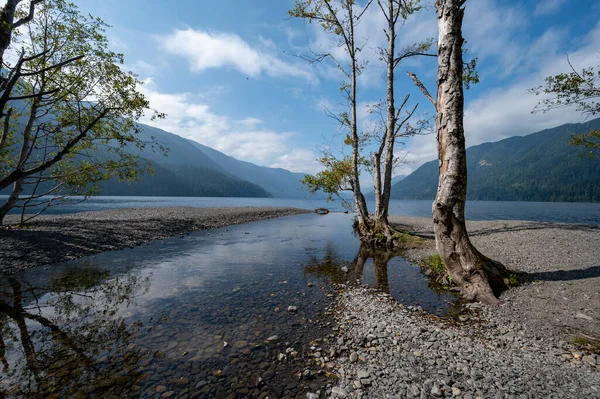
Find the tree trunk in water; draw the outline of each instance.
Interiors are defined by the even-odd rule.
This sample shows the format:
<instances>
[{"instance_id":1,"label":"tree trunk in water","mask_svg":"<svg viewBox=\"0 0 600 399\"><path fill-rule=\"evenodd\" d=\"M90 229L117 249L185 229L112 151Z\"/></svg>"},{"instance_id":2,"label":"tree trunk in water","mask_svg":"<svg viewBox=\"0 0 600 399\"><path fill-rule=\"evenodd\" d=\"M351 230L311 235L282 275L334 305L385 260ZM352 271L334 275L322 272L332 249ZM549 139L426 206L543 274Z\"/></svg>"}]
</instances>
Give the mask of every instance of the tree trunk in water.
<instances>
[{"instance_id":1,"label":"tree trunk in water","mask_svg":"<svg viewBox=\"0 0 600 399\"><path fill-rule=\"evenodd\" d=\"M393 252L389 248L386 250L381 250L373 249L373 259L375 275L374 283L374 287L386 293L390 292L388 276L388 270L387 266L389 262L394 256Z\"/></svg>"},{"instance_id":2,"label":"tree trunk in water","mask_svg":"<svg viewBox=\"0 0 600 399\"><path fill-rule=\"evenodd\" d=\"M508 288L507 281L508 272L504 266L482 255L471 243L466 229L464 215L467 187L467 167L463 119L464 109L462 44L463 46L462 25L464 10L461 6L462 0L437 0L436 5L439 31L438 48L438 81L436 126L439 164L439 179L437 195L432 208L437 251L447 268L450 275L466 298L491 303L499 303L496 295Z\"/></svg>"}]
</instances>

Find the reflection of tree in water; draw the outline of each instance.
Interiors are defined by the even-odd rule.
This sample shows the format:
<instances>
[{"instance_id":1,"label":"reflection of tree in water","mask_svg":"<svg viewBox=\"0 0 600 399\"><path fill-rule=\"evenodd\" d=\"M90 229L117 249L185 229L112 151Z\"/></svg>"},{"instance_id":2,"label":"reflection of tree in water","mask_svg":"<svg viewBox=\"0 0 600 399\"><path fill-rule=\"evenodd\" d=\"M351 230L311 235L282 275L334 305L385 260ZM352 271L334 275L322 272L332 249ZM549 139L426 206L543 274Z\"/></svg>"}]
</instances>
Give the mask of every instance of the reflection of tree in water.
<instances>
[{"instance_id":1,"label":"reflection of tree in water","mask_svg":"<svg viewBox=\"0 0 600 399\"><path fill-rule=\"evenodd\" d=\"M147 281L134 274L127 274L111 278L105 273L93 268L70 270L63 275L53 278L44 286L35 286L26 281L13 277L0 278L0 360L2 364L0 375L0 396L63 397L77 393L87 397L92 391L96 395L119 388L118 379L125 385L130 385L123 377L131 382L137 378L135 368L139 354L129 343L131 336L122 317L116 316L119 310L132 304L133 298L142 290L147 288Z\"/></svg>"},{"instance_id":2,"label":"reflection of tree in water","mask_svg":"<svg viewBox=\"0 0 600 399\"><path fill-rule=\"evenodd\" d=\"M332 246L327 246L323 260L321 261L314 257L304 271L306 275L317 275L321 277L330 277L333 283L344 283L348 281L362 280L364 267L369 258L373 259L375 274L375 280L374 287L384 292L389 293L388 269L387 266L389 261L399 254L390 249L378 248L362 243L352 264L348 265L342 261L336 256ZM345 266L348 267L348 273L344 273L341 268Z\"/></svg>"}]
</instances>

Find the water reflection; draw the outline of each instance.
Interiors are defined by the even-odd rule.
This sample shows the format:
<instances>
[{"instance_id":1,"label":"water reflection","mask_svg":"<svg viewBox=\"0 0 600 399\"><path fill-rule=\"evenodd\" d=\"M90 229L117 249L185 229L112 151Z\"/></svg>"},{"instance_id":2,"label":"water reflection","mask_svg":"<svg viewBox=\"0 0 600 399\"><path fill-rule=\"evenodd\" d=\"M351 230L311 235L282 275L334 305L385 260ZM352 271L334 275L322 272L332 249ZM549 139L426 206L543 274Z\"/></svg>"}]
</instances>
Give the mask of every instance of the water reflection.
<instances>
[{"instance_id":1,"label":"water reflection","mask_svg":"<svg viewBox=\"0 0 600 399\"><path fill-rule=\"evenodd\" d=\"M79 393L85 396L90 392L106 389L114 390L114 378L136 379L136 366L139 353L129 341L131 334L123 318L116 315L116 310L123 306L130 306L135 296L147 289L146 282L133 273L108 279L106 273L97 269L70 270L69 275L58 275L48 280L46 285L36 285L16 277L7 277L0 280L0 356L3 366L0 392L5 396L43 396L54 397Z\"/></svg>"},{"instance_id":2,"label":"water reflection","mask_svg":"<svg viewBox=\"0 0 600 399\"><path fill-rule=\"evenodd\" d=\"M305 268L305 275L317 275L328 279L334 284L355 283L364 283L391 295L400 302L409 305L419 305L429 312L440 315L449 310L450 306L457 298L442 288L424 278L419 267L406 261L399 252L388 248L378 248L368 245L362 244L352 262L345 261L336 254L334 248L328 248L324 260L320 262L315 259Z\"/></svg>"},{"instance_id":3,"label":"water reflection","mask_svg":"<svg viewBox=\"0 0 600 399\"><path fill-rule=\"evenodd\" d=\"M325 313L331 281L340 283L356 278L390 292L399 299L433 309L444 308L446 298L431 291L417 267L384 252L369 253L352 234L350 215L336 214L321 216L308 214L218 229L152 243L130 250L111 252L46 268L31 269L20 275L0 278L0 397L176 397L188 395L199 398L281 396L297 397L318 389L326 377L318 372L325 361L314 365L308 377L298 377L297 373L306 371L305 355L313 355L311 341L331 333L332 324ZM287 311L289 306L297 307L297 311Z\"/></svg>"}]
</instances>

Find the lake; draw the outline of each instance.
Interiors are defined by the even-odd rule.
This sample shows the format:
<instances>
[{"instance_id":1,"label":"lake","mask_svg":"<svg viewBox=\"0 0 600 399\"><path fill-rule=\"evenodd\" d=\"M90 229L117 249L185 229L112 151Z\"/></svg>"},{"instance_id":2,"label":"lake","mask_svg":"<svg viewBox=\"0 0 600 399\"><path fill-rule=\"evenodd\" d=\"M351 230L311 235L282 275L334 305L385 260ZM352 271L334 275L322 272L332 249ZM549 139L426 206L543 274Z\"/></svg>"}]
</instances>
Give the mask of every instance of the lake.
<instances>
[{"instance_id":1,"label":"lake","mask_svg":"<svg viewBox=\"0 0 600 399\"><path fill-rule=\"evenodd\" d=\"M340 201L328 202L324 200L310 199L256 198L177 197L121 197L97 196L84 201L80 199L73 199L71 203L48 209L48 213L69 213L120 208L179 206L206 207L239 206L288 206L306 209L312 209L323 207L336 211L343 210ZM472 220L525 220L551 222L594 224L600 224L600 203L525 202L481 201L468 201L466 208L466 218ZM390 200L390 214L399 215L431 217L431 201L423 200ZM374 208L373 200L368 202L370 211ZM0 195L0 200L7 197Z\"/></svg>"},{"instance_id":2,"label":"lake","mask_svg":"<svg viewBox=\"0 0 600 399\"><path fill-rule=\"evenodd\" d=\"M276 397L301 395L317 389L327 378L322 365L328 362L326 348L317 363L307 368L304 357L326 343L313 340L335 333L329 310L335 283L360 280L386 292L408 305L417 305L434 314L443 315L456 300L454 296L433 290L419 268L400 257L389 258L389 254L365 252L352 229L352 215L337 213L321 216L311 213L231 226L153 242L131 249L104 253L48 267L39 267L11 276L0 276L0 359L4 365L0 375L0 397L41 397L53 394L57 397L149 397L173 391L173 398L195 392L201 398L224 397L231 393L256 397L263 391ZM297 378L296 374L307 370L310 377Z\"/></svg>"}]
</instances>

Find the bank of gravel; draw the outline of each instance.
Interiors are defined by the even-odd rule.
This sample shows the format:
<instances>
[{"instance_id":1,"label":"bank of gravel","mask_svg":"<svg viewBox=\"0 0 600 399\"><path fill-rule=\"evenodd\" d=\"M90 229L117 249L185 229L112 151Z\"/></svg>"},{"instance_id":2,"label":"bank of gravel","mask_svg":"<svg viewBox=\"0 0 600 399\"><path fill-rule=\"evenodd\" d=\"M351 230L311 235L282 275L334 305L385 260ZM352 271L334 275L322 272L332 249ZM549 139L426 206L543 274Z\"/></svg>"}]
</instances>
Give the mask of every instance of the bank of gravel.
<instances>
[{"instance_id":1,"label":"bank of gravel","mask_svg":"<svg viewBox=\"0 0 600 399\"><path fill-rule=\"evenodd\" d=\"M337 353L334 368L340 380L325 391L331 397L384 398L462 397L467 398L600 398L600 358L592 346L580 347L572 341L576 337L594 340L600 336L600 266L597 255L597 244L600 238L600 226L515 221L479 221L467 223L474 244L484 253L500 261L513 270L526 273L526 284L501 295L502 306L490 307L477 303L468 305L458 320L440 319L417 308L405 307L386 294L364 287L343 287L339 296L336 314L340 334L329 349ZM400 230L407 231L424 238L421 244L405 252L407 257L416 261L435 254L431 219L393 216L390 221Z\"/></svg>"},{"instance_id":2,"label":"bank of gravel","mask_svg":"<svg viewBox=\"0 0 600 399\"><path fill-rule=\"evenodd\" d=\"M335 361L335 370L339 377L338 383L327 390L331 397L372 398L427 398L434 397L492 398L600 398L600 375L595 364L600 362L600 358L575 352L576 360L569 344L558 339L532 333L520 324L507 325L491 318L487 321L479 317L480 311L476 304L471 320L464 323L453 323L428 315L418 308L407 308L396 302L387 294L360 287L348 289L340 294L337 317L340 334L333 348L340 355Z\"/></svg>"},{"instance_id":3,"label":"bank of gravel","mask_svg":"<svg viewBox=\"0 0 600 399\"><path fill-rule=\"evenodd\" d=\"M135 246L149 241L186 233L265 219L310 212L302 209L279 207L234 207L212 208L177 207L120 209L61 215L42 215L32 220L31 224L22 229L0 229L0 272L13 273L26 268L54 263L78 258L102 252ZM17 217L9 215L6 219L6 224L17 223Z\"/></svg>"},{"instance_id":4,"label":"bank of gravel","mask_svg":"<svg viewBox=\"0 0 600 399\"><path fill-rule=\"evenodd\" d=\"M501 262L511 270L526 273L526 284L504 293L501 298L503 305L485 309L489 316L506 325L523 324L533 332L566 340L576 337L600 338L600 260L598 246L600 239L600 226L590 225L520 221L475 221L467 223L472 241L481 252ZM421 248L409 250L406 255L415 260L434 254L435 249L431 219L393 216L392 221L398 229L405 230L426 238L426 244Z\"/></svg>"}]
</instances>

